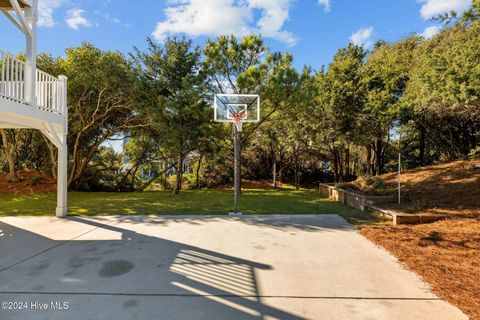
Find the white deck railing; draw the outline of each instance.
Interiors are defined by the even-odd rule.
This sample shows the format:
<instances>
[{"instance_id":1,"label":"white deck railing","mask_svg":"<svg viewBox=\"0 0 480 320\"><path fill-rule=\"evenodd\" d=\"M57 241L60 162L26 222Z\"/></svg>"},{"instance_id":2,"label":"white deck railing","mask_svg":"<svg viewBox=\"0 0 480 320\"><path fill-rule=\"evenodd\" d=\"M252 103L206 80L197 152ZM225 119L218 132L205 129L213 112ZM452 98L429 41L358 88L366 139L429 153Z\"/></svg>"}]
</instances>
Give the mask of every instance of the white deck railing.
<instances>
[{"instance_id":1,"label":"white deck railing","mask_svg":"<svg viewBox=\"0 0 480 320\"><path fill-rule=\"evenodd\" d=\"M61 87L61 83L59 79L48 74L42 71L37 69L36 72L36 88L37 104L41 109L61 114L63 113L62 104Z\"/></svg>"},{"instance_id":2,"label":"white deck railing","mask_svg":"<svg viewBox=\"0 0 480 320\"><path fill-rule=\"evenodd\" d=\"M6 53L0 51L0 97L8 99L21 103L25 103L24 73L25 67L25 62L17 59L10 54Z\"/></svg>"},{"instance_id":3,"label":"white deck railing","mask_svg":"<svg viewBox=\"0 0 480 320\"><path fill-rule=\"evenodd\" d=\"M16 58L11 54L0 51L0 98L2 98L24 104L31 104L26 100L25 89L25 79L26 63ZM37 69L36 72L36 92L35 107L45 111L60 114L64 114L64 107L63 84L61 80Z\"/></svg>"}]
</instances>

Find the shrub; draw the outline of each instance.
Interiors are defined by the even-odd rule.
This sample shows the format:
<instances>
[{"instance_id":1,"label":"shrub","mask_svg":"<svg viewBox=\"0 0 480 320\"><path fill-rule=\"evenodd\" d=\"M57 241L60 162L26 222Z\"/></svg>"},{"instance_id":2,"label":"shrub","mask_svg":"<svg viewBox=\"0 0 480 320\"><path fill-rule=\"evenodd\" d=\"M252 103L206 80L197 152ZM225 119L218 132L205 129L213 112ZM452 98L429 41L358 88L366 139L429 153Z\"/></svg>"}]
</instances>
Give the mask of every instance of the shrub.
<instances>
[{"instance_id":1,"label":"shrub","mask_svg":"<svg viewBox=\"0 0 480 320\"><path fill-rule=\"evenodd\" d=\"M385 184L382 179L381 177L375 177L374 183L373 184L373 188L376 190L381 190L385 189Z\"/></svg>"},{"instance_id":2,"label":"shrub","mask_svg":"<svg viewBox=\"0 0 480 320\"><path fill-rule=\"evenodd\" d=\"M480 155L480 145L479 147L472 149L469 153L469 157L479 157Z\"/></svg>"},{"instance_id":3,"label":"shrub","mask_svg":"<svg viewBox=\"0 0 480 320\"><path fill-rule=\"evenodd\" d=\"M44 178L41 176L32 176L31 179L31 185L34 186L38 186Z\"/></svg>"},{"instance_id":4,"label":"shrub","mask_svg":"<svg viewBox=\"0 0 480 320\"><path fill-rule=\"evenodd\" d=\"M373 185L375 181L370 177L363 177L363 178L365 185L370 186L372 186Z\"/></svg>"}]
</instances>

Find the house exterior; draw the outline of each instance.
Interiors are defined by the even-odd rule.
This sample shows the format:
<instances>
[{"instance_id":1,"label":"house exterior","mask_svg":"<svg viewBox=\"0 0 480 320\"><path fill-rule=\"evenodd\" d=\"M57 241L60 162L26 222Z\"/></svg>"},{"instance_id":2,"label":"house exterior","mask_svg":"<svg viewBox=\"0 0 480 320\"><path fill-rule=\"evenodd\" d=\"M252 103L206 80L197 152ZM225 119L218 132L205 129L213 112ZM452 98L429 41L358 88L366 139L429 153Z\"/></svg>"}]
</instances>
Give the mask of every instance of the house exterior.
<instances>
[{"instance_id":1,"label":"house exterior","mask_svg":"<svg viewBox=\"0 0 480 320\"><path fill-rule=\"evenodd\" d=\"M58 149L57 200L56 215L61 218L67 215L67 133L68 128L67 91L67 78L63 76L54 77L36 68L36 55L38 0L0 0L0 12L22 32L26 41L26 61L21 61L11 54L0 50L0 128L18 128L39 129Z\"/></svg>"}]
</instances>

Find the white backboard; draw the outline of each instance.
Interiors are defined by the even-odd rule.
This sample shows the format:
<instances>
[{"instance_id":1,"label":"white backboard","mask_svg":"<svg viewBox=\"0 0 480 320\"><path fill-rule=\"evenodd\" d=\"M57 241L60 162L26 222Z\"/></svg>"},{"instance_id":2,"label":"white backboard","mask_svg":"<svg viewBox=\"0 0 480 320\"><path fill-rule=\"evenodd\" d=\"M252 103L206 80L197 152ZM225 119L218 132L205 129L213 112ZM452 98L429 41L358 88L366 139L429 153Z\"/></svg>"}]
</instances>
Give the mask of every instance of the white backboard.
<instances>
[{"instance_id":1,"label":"white backboard","mask_svg":"<svg viewBox=\"0 0 480 320\"><path fill-rule=\"evenodd\" d=\"M216 94L214 100L214 120L217 122L235 122L233 114L240 113L244 115L242 122L256 122L260 121L260 99L259 95L253 94Z\"/></svg>"}]
</instances>

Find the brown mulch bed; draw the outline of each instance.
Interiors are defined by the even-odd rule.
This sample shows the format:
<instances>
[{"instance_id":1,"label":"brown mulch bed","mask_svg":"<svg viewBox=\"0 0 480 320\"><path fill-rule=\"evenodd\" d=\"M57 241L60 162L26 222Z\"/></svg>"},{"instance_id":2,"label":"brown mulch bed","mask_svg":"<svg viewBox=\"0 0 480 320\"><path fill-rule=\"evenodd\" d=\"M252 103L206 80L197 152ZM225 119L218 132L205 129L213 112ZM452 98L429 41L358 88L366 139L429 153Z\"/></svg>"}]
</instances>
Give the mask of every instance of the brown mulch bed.
<instances>
[{"instance_id":1,"label":"brown mulch bed","mask_svg":"<svg viewBox=\"0 0 480 320\"><path fill-rule=\"evenodd\" d=\"M52 192L56 191L56 181L49 175L43 172L34 170L20 170L18 173L19 178L14 181L7 179L7 175L3 173L0 173L0 193L17 195L47 192Z\"/></svg>"},{"instance_id":2,"label":"brown mulch bed","mask_svg":"<svg viewBox=\"0 0 480 320\"><path fill-rule=\"evenodd\" d=\"M457 306L474 320L480 320L480 218L455 218L428 224L405 226L369 226L361 227L360 233L378 245L388 250L410 269L416 272L432 287L432 291L440 297Z\"/></svg>"}]
</instances>

